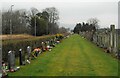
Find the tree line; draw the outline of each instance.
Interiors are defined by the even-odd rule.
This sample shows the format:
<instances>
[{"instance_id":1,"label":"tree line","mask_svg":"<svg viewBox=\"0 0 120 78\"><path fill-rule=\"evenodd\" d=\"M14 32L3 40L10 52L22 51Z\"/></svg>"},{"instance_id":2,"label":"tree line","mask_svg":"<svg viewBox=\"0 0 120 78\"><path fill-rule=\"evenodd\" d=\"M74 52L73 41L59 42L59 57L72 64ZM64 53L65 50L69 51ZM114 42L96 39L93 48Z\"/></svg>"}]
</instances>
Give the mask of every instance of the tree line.
<instances>
[{"instance_id":1,"label":"tree line","mask_svg":"<svg viewBox=\"0 0 120 78\"><path fill-rule=\"evenodd\" d=\"M12 34L24 34L24 33L33 35L37 36L46 35L50 34L63 33L67 32L67 29L64 27L59 27L58 23L59 17L59 12L55 7L51 7L43 9L41 13L38 9L37 9L33 7L29 10L29 11L25 9L21 9L13 11L6 11L2 12L2 34L10 34L10 25L12 28L11 27L12 31Z\"/></svg>"},{"instance_id":2,"label":"tree line","mask_svg":"<svg viewBox=\"0 0 120 78\"><path fill-rule=\"evenodd\" d=\"M96 31L99 27L98 22L99 24L99 20L96 18L91 18L87 20L87 23L83 22L81 23L77 23L73 30L73 32L79 34L79 32L93 31Z\"/></svg>"}]
</instances>

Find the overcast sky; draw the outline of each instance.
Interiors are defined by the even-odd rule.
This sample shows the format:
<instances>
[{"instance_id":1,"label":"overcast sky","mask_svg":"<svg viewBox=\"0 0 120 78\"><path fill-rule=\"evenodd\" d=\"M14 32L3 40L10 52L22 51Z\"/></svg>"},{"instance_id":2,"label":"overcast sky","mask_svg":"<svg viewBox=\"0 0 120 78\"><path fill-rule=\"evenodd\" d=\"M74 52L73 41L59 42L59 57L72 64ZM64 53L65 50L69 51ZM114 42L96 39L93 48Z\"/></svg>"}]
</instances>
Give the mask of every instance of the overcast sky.
<instances>
[{"instance_id":1,"label":"overcast sky","mask_svg":"<svg viewBox=\"0 0 120 78\"><path fill-rule=\"evenodd\" d=\"M32 7L33 7L37 8L41 13L42 9L44 9L48 7L55 7L57 8L59 12L60 20L59 19L60 26L70 27L71 29L75 27L76 23L82 22L86 22L89 18L96 18L100 20L100 24L99 22L100 27L109 27L111 23L112 24L116 24L114 25L118 26L118 0L105 0L107 1L92 0L88 2L88 0L81 1L77 0L58 0L60 1L54 0L33 0L35 1L31 0L25 0L27 1L21 0L15 0L17 1L13 0L14 1L7 0L5 3L5 0L4 1L3 3L2 1L2 9L5 10L9 10L11 5L14 5L13 10L20 9L28 9L28 10ZM10 2L7 2L8 1Z\"/></svg>"}]
</instances>

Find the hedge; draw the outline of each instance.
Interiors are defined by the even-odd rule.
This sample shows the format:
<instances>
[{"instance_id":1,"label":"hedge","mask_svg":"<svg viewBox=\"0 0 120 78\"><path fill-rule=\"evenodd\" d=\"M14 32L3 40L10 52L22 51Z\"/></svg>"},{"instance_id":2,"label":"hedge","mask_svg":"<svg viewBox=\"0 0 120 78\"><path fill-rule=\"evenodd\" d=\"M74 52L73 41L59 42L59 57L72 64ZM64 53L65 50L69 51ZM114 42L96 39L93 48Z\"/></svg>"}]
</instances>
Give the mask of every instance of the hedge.
<instances>
[{"instance_id":1,"label":"hedge","mask_svg":"<svg viewBox=\"0 0 120 78\"><path fill-rule=\"evenodd\" d=\"M27 46L31 46L32 47L32 51L35 47L40 47L41 46L41 42L43 42L52 38L54 38L54 36L47 36L43 37L37 37L28 39L16 40L7 40L2 42L2 59L5 61L7 61L8 57L7 59L8 51L13 50L11 51L15 51L15 56L18 57L20 47L22 49L24 49L22 50L26 52Z\"/></svg>"}]
</instances>

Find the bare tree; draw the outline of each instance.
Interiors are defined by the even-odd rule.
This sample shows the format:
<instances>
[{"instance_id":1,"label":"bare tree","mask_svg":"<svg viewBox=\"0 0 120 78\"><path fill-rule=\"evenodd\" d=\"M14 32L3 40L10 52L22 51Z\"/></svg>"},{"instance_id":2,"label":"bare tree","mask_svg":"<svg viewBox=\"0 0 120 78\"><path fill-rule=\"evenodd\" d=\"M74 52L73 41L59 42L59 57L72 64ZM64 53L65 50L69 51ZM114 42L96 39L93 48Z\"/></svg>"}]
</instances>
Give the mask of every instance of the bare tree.
<instances>
[{"instance_id":1,"label":"bare tree","mask_svg":"<svg viewBox=\"0 0 120 78\"><path fill-rule=\"evenodd\" d=\"M99 27L99 20L96 18L91 18L87 20L88 24L92 24L93 27L94 25L97 30Z\"/></svg>"},{"instance_id":2,"label":"bare tree","mask_svg":"<svg viewBox=\"0 0 120 78\"><path fill-rule=\"evenodd\" d=\"M39 12L38 9L37 9L33 7L31 9L31 15L34 16Z\"/></svg>"},{"instance_id":3,"label":"bare tree","mask_svg":"<svg viewBox=\"0 0 120 78\"><path fill-rule=\"evenodd\" d=\"M59 29L59 33L64 33L68 32L68 29L64 27L60 27Z\"/></svg>"},{"instance_id":4,"label":"bare tree","mask_svg":"<svg viewBox=\"0 0 120 78\"><path fill-rule=\"evenodd\" d=\"M46 11L49 15L49 22L52 23L56 23L57 22L59 18L59 14L58 10L54 7L49 7L51 8L47 8L42 11Z\"/></svg>"},{"instance_id":5,"label":"bare tree","mask_svg":"<svg viewBox=\"0 0 120 78\"><path fill-rule=\"evenodd\" d=\"M59 14L58 10L54 7L50 7L42 10L46 12L49 14L48 23L49 21L48 26L48 30L50 34L52 34L56 33L56 31L58 28L57 22L59 19Z\"/></svg>"},{"instance_id":6,"label":"bare tree","mask_svg":"<svg viewBox=\"0 0 120 78\"><path fill-rule=\"evenodd\" d=\"M3 19L2 23L2 27L3 31L2 29L3 34L9 34L10 30L10 19L12 19L12 28L13 32L12 30L13 34L17 34L28 33L27 30L28 29L26 24L27 20L26 22L26 17L27 11L24 9L19 9L21 10L16 10L12 12L12 17L10 16L10 12L9 11L7 12L3 12L2 15L2 21Z\"/></svg>"}]
</instances>

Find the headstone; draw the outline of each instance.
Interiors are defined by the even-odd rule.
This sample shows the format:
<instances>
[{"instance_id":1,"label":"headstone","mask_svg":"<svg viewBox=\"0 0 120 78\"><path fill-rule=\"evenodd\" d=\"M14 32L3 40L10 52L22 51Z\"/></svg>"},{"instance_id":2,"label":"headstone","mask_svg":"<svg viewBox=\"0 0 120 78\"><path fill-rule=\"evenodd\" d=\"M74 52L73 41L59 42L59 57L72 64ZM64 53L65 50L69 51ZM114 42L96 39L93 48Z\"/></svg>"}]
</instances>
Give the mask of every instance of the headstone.
<instances>
[{"instance_id":1,"label":"headstone","mask_svg":"<svg viewBox=\"0 0 120 78\"><path fill-rule=\"evenodd\" d=\"M106 48L106 37L105 39L106 34L104 32L103 35L103 48Z\"/></svg>"},{"instance_id":2,"label":"headstone","mask_svg":"<svg viewBox=\"0 0 120 78\"><path fill-rule=\"evenodd\" d=\"M115 29L114 38L114 50L113 48L114 53L117 53L118 51L118 35Z\"/></svg>"},{"instance_id":3,"label":"headstone","mask_svg":"<svg viewBox=\"0 0 120 78\"><path fill-rule=\"evenodd\" d=\"M41 44L42 52L46 51L45 50L45 43L43 41Z\"/></svg>"},{"instance_id":4,"label":"headstone","mask_svg":"<svg viewBox=\"0 0 120 78\"><path fill-rule=\"evenodd\" d=\"M20 65L25 65L25 52L21 49L19 49L19 61Z\"/></svg>"},{"instance_id":5,"label":"headstone","mask_svg":"<svg viewBox=\"0 0 120 78\"><path fill-rule=\"evenodd\" d=\"M96 39L96 43L98 47L98 43L99 37L97 33L96 37L97 35Z\"/></svg>"},{"instance_id":6,"label":"headstone","mask_svg":"<svg viewBox=\"0 0 120 78\"><path fill-rule=\"evenodd\" d=\"M111 51L111 35L110 30L108 36L109 36L108 39L109 39L108 44L108 49L110 53Z\"/></svg>"},{"instance_id":7,"label":"headstone","mask_svg":"<svg viewBox=\"0 0 120 78\"><path fill-rule=\"evenodd\" d=\"M19 62L21 66L22 64L22 49L19 49Z\"/></svg>"},{"instance_id":8,"label":"headstone","mask_svg":"<svg viewBox=\"0 0 120 78\"><path fill-rule=\"evenodd\" d=\"M15 56L14 51L9 51L8 54L8 69L10 70L15 68Z\"/></svg>"},{"instance_id":9,"label":"headstone","mask_svg":"<svg viewBox=\"0 0 120 78\"><path fill-rule=\"evenodd\" d=\"M109 50L110 42L109 38L110 40L109 35L110 37L109 33L109 29L107 29L106 32L106 45L108 52Z\"/></svg>"},{"instance_id":10,"label":"headstone","mask_svg":"<svg viewBox=\"0 0 120 78\"><path fill-rule=\"evenodd\" d=\"M109 35L107 31L106 33L105 39L105 43L106 49L108 49L109 43Z\"/></svg>"},{"instance_id":11,"label":"headstone","mask_svg":"<svg viewBox=\"0 0 120 78\"><path fill-rule=\"evenodd\" d=\"M31 51L31 47L29 45L27 48L27 52L28 56L27 54L27 59L30 60Z\"/></svg>"},{"instance_id":12,"label":"headstone","mask_svg":"<svg viewBox=\"0 0 120 78\"><path fill-rule=\"evenodd\" d=\"M111 33L110 37L111 45L110 43L111 47L111 51L112 53L115 45L114 41L115 43L114 39L115 41L115 25L111 25L110 28L111 31L110 35Z\"/></svg>"}]
</instances>

